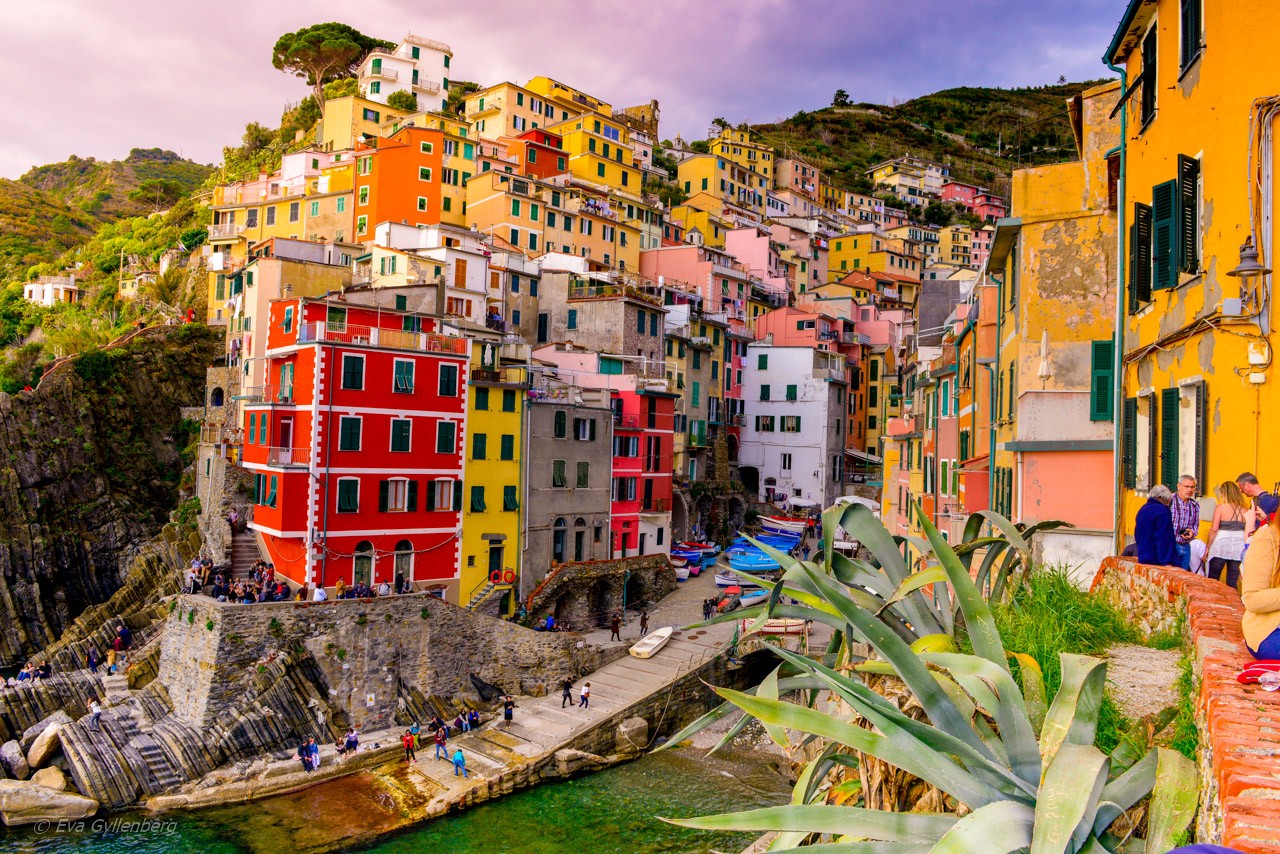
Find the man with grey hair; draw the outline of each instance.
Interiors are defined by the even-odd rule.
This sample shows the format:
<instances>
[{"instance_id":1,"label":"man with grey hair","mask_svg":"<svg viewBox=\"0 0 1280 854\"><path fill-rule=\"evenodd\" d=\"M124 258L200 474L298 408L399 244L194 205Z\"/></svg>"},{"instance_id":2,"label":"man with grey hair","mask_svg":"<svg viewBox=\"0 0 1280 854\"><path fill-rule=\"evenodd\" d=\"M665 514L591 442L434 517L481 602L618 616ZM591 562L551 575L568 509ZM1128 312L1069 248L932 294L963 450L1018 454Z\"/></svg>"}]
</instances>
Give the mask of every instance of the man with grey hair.
<instances>
[{"instance_id":1,"label":"man with grey hair","mask_svg":"<svg viewBox=\"0 0 1280 854\"><path fill-rule=\"evenodd\" d=\"M1185 474L1177 480L1177 493L1173 496L1170 506L1174 535L1177 564L1190 571L1191 565L1191 541L1198 537L1199 521L1199 505L1195 498L1195 494L1197 483L1195 477Z\"/></svg>"},{"instance_id":2,"label":"man with grey hair","mask_svg":"<svg viewBox=\"0 0 1280 854\"><path fill-rule=\"evenodd\" d=\"M1134 535L1139 563L1166 566L1179 566L1175 546L1173 520L1169 506L1173 498L1171 491L1161 483L1149 489L1147 502L1138 510L1135 520Z\"/></svg>"}]
</instances>

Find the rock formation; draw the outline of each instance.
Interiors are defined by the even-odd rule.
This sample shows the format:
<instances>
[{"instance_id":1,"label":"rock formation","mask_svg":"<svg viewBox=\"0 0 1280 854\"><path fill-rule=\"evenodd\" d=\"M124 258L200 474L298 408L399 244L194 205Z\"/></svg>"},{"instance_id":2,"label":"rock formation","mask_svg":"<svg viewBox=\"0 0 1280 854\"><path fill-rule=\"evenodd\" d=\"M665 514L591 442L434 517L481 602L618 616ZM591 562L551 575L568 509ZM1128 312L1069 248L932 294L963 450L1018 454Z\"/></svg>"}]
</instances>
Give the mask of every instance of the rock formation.
<instances>
[{"instance_id":1,"label":"rock formation","mask_svg":"<svg viewBox=\"0 0 1280 854\"><path fill-rule=\"evenodd\" d=\"M56 640L84 609L105 602L123 585L130 559L164 524L176 501L187 427L180 420L180 408L203 402L205 370L215 351L216 332L200 325L154 328L119 346L95 351L60 364L31 392L0 396L0 666L14 666Z\"/></svg>"},{"instance_id":2,"label":"rock formation","mask_svg":"<svg viewBox=\"0 0 1280 854\"><path fill-rule=\"evenodd\" d=\"M0 780L0 818L6 826L31 824L41 821L73 820L87 818L95 814L99 805L94 800L75 794L58 790L29 781Z\"/></svg>"}]
</instances>

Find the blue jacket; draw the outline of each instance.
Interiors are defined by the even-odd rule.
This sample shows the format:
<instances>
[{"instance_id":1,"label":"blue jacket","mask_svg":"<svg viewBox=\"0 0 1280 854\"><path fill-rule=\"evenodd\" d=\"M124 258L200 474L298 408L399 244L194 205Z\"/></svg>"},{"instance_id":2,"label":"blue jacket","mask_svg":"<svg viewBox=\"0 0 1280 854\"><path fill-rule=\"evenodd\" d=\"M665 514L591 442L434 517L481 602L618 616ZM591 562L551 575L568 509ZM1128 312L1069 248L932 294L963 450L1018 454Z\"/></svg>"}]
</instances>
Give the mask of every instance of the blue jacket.
<instances>
[{"instance_id":1,"label":"blue jacket","mask_svg":"<svg viewBox=\"0 0 1280 854\"><path fill-rule=\"evenodd\" d=\"M1136 513L1134 535L1139 563L1166 566L1178 566L1173 528L1172 515L1169 507L1158 500L1150 499Z\"/></svg>"}]
</instances>

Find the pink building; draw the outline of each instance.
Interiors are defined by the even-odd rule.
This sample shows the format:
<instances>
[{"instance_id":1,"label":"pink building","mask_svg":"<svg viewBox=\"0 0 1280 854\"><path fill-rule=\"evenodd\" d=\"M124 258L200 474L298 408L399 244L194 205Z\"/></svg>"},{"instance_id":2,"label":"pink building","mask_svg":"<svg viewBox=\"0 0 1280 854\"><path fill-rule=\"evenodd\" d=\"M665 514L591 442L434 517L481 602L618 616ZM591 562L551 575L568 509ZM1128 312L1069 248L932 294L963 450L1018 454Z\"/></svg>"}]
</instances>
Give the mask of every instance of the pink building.
<instances>
[{"instance_id":1,"label":"pink building","mask_svg":"<svg viewBox=\"0 0 1280 854\"><path fill-rule=\"evenodd\" d=\"M751 278L747 268L736 260L732 254L712 247L684 244L641 251L640 256L640 271L642 276L654 281L661 277L665 285L696 294L702 298L704 311L715 314L724 314L732 330L745 331L747 298L751 292Z\"/></svg>"},{"instance_id":2,"label":"pink building","mask_svg":"<svg viewBox=\"0 0 1280 854\"><path fill-rule=\"evenodd\" d=\"M972 267L981 268L985 263L990 254L994 232L994 228L987 226L973 230L970 256Z\"/></svg>"},{"instance_id":3,"label":"pink building","mask_svg":"<svg viewBox=\"0 0 1280 854\"><path fill-rule=\"evenodd\" d=\"M799 265L795 262L784 260L781 253L787 246L772 239L770 228L762 225L750 225L727 231L725 238L725 250L747 269L750 276L758 278L767 290L785 294L790 292L795 284L795 275Z\"/></svg>"},{"instance_id":4,"label":"pink building","mask_svg":"<svg viewBox=\"0 0 1280 854\"><path fill-rule=\"evenodd\" d=\"M1008 207L1005 198L985 192L978 195L975 199L973 213L987 222L992 223L1007 216Z\"/></svg>"},{"instance_id":5,"label":"pink building","mask_svg":"<svg viewBox=\"0 0 1280 854\"><path fill-rule=\"evenodd\" d=\"M983 191L979 186L957 181L948 181L943 184L941 192L941 200L966 209L972 210L976 196Z\"/></svg>"},{"instance_id":6,"label":"pink building","mask_svg":"<svg viewBox=\"0 0 1280 854\"><path fill-rule=\"evenodd\" d=\"M994 222L1007 216L1007 201L1002 197L994 194L984 188L958 181L948 181L942 186L941 199L974 214L987 222Z\"/></svg>"},{"instance_id":7,"label":"pink building","mask_svg":"<svg viewBox=\"0 0 1280 854\"><path fill-rule=\"evenodd\" d=\"M775 167L774 188L780 190L791 190L813 199L818 198L821 175L819 170L799 160L782 158L777 160Z\"/></svg>"}]
</instances>

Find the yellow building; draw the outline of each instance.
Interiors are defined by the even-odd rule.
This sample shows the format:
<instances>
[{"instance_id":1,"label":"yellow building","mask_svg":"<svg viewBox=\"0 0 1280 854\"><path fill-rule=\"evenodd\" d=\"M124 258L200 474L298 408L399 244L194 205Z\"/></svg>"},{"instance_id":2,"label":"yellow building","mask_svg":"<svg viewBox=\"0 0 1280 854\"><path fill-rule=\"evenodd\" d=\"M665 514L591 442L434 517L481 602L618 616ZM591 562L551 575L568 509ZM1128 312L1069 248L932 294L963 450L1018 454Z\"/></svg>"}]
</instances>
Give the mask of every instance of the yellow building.
<instances>
[{"instance_id":1,"label":"yellow building","mask_svg":"<svg viewBox=\"0 0 1280 854\"><path fill-rule=\"evenodd\" d=\"M1130 1L1106 55L1123 72L1125 105L1119 155L1123 178L1121 280L1127 296L1120 319L1124 334L1120 421L1122 437L1122 524L1127 533L1150 485L1173 484L1182 473L1198 477L1201 493L1248 470L1269 490L1280 475L1280 450L1271 437L1266 415L1280 408L1273 368L1275 310L1271 276L1231 276L1246 255L1241 245L1251 240L1263 268L1275 268L1274 163L1272 132L1280 83L1280 68L1241 46L1267 45L1280 35L1280 6L1269 3L1180 3L1175 0Z\"/></svg>"},{"instance_id":2,"label":"yellow building","mask_svg":"<svg viewBox=\"0 0 1280 854\"><path fill-rule=\"evenodd\" d=\"M714 200L714 208L718 213L727 204L741 209L755 218L763 218L765 210L768 190L768 179L750 168L721 155L714 154L696 154L680 162L678 166L677 181L689 198L688 204L694 204L693 199L699 194L706 194ZM696 206L711 209L712 203L704 202ZM769 168L761 161L752 165L762 168Z\"/></svg>"},{"instance_id":3,"label":"yellow building","mask_svg":"<svg viewBox=\"0 0 1280 854\"><path fill-rule=\"evenodd\" d=\"M326 151L339 151L353 148L358 141L374 139L382 135L384 126L405 117L406 113L390 108L385 104L370 100L357 95L325 99L324 110L317 137Z\"/></svg>"},{"instance_id":4,"label":"yellow building","mask_svg":"<svg viewBox=\"0 0 1280 854\"><path fill-rule=\"evenodd\" d=\"M641 193L642 173L633 163L633 150L628 141L628 131L625 123L594 113L585 113L548 127L548 131L561 136L563 149L567 156L569 173L583 181L631 195L638 199Z\"/></svg>"},{"instance_id":5,"label":"yellow building","mask_svg":"<svg viewBox=\"0 0 1280 854\"><path fill-rule=\"evenodd\" d=\"M671 220L681 223L686 236L696 228L701 236L703 244L720 250L724 249L726 235L735 225L721 215L724 205L720 199L708 192L698 192L691 196L684 204L673 207L668 215Z\"/></svg>"},{"instance_id":6,"label":"yellow building","mask_svg":"<svg viewBox=\"0 0 1280 854\"><path fill-rule=\"evenodd\" d=\"M896 238L880 231L847 232L832 240L829 256L829 277L835 278L851 271L884 272L919 280L923 267L922 260L911 252L910 241Z\"/></svg>"},{"instance_id":7,"label":"yellow building","mask_svg":"<svg viewBox=\"0 0 1280 854\"><path fill-rule=\"evenodd\" d=\"M972 265L973 229L967 226L957 224L942 228L938 234L938 259L945 263L968 267Z\"/></svg>"},{"instance_id":8,"label":"yellow building","mask_svg":"<svg viewBox=\"0 0 1280 854\"><path fill-rule=\"evenodd\" d=\"M464 454L464 483L467 489L463 504L460 585L462 605L475 608L496 599L500 614L509 615L516 609L522 556L522 527L524 492L522 460L527 379L527 367L502 359L504 347L496 338L473 341L468 396L467 447Z\"/></svg>"}]
</instances>

